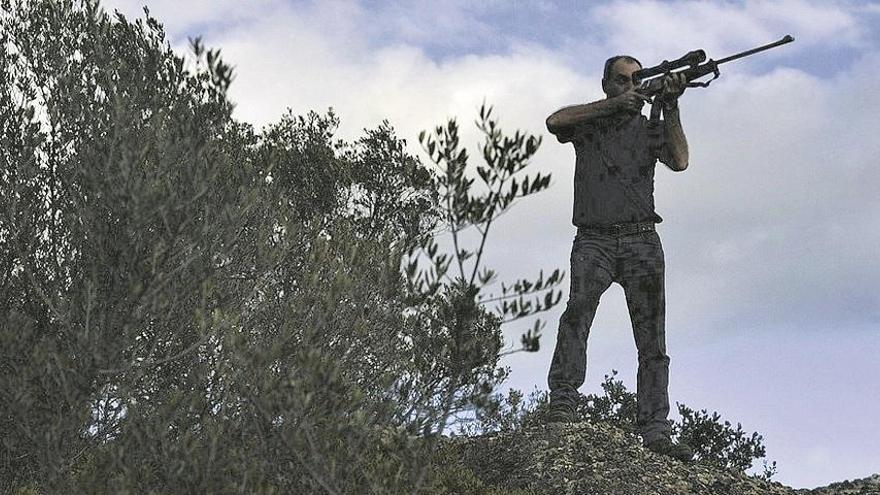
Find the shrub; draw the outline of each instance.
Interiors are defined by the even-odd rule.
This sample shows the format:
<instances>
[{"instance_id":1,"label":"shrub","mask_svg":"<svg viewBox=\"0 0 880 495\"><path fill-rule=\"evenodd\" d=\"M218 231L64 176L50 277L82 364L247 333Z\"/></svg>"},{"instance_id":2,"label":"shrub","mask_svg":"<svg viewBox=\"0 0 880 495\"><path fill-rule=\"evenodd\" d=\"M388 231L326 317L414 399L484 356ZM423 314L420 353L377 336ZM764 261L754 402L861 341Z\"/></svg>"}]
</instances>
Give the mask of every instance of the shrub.
<instances>
[{"instance_id":1,"label":"shrub","mask_svg":"<svg viewBox=\"0 0 880 495\"><path fill-rule=\"evenodd\" d=\"M744 471L752 467L754 460L763 458L766 454L762 436L756 432L747 435L738 422L735 429L729 421L723 419L716 411L710 415L707 410L695 411L682 403L677 405L682 420L673 424L674 435L694 448L697 459L723 468ZM769 465L765 461L762 477L769 480L775 472L775 461Z\"/></svg>"},{"instance_id":2,"label":"shrub","mask_svg":"<svg viewBox=\"0 0 880 495\"><path fill-rule=\"evenodd\" d=\"M473 470L463 464L454 448L450 444L435 451L432 461L431 480L424 492L429 495L540 495L532 490L518 488L514 489L487 484L477 477Z\"/></svg>"},{"instance_id":3,"label":"shrub","mask_svg":"<svg viewBox=\"0 0 880 495\"><path fill-rule=\"evenodd\" d=\"M697 412L683 404L678 404L681 421L671 421L674 438L687 443L693 448L698 461L726 469L743 472L751 468L755 460L764 458L766 454L762 436L756 432L748 435L739 423L735 428L717 412L710 414L705 410ZM462 429L461 433L475 435L497 432L511 432L546 422L549 409L549 394L545 391L533 391L525 402L521 391L510 389L506 397L496 394L494 407L480 412L475 422ZM609 375L605 375L602 386L602 394L579 395L575 416L577 421L610 424L633 435L637 434L637 409L636 394L629 391L617 376L616 369ZM763 461L763 472L758 476L768 481L776 472L776 461L769 464Z\"/></svg>"},{"instance_id":4,"label":"shrub","mask_svg":"<svg viewBox=\"0 0 880 495\"><path fill-rule=\"evenodd\" d=\"M353 143L335 139L338 120L334 114L287 115L259 132L233 119L227 92L233 74L218 53L192 40L192 65L171 52L160 23L148 14L135 22L105 13L95 0L0 1L0 433L0 491L50 493L417 493L431 483L433 439L462 413L483 407L507 372L497 366L502 349L501 323L553 307L560 274L503 287L501 300L514 300L493 313L480 294L494 277L478 262L487 244L446 255L438 247L436 227L442 220L456 233L472 225L485 231L518 198L546 189L550 177L538 175L523 185L514 179L537 149L540 140L520 133L505 137L484 108L479 121L487 137L480 174L489 189L486 195L470 194L466 160L451 122L426 143L439 174L422 165L386 122ZM444 277L444 257L458 260L459 278ZM527 349L537 349L537 334L527 334ZM537 303L522 298L543 295Z\"/></svg>"}]
</instances>

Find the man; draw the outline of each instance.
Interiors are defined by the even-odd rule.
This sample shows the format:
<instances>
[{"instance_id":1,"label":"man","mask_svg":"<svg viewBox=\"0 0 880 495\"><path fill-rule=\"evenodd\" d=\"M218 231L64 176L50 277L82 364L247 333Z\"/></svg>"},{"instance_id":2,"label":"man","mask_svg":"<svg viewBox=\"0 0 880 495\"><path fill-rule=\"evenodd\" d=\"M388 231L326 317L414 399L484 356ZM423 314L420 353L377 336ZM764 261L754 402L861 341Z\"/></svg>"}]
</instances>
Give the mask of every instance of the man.
<instances>
[{"instance_id":1,"label":"man","mask_svg":"<svg viewBox=\"0 0 880 495\"><path fill-rule=\"evenodd\" d=\"M551 421L570 421L573 417L579 388L585 381L587 337L601 296L613 281L624 288L638 353L637 403L637 424L645 446L651 450L682 460L690 460L693 454L688 446L670 442L668 383L669 358L665 346L665 311L664 252L654 224L663 221L654 211L653 184L655 163L658 159L674 171L684 171L688 165L688 146L679 118L678 99L687 85L682 74L666 75L663 84L663 93L659 95L663 116L658 128L650 132L648 119L640 113L647 99L634 90L631 75L642 67L634 57L617 55L606 62L602 82L606 98L597 102L566 107L547 117L547 128L561 142L573 142L576 153L575 188L573 223L578 227L571 254L570 293L566 309L560 320L556 346L548 377Z\"/></svg>"}]
</instances>

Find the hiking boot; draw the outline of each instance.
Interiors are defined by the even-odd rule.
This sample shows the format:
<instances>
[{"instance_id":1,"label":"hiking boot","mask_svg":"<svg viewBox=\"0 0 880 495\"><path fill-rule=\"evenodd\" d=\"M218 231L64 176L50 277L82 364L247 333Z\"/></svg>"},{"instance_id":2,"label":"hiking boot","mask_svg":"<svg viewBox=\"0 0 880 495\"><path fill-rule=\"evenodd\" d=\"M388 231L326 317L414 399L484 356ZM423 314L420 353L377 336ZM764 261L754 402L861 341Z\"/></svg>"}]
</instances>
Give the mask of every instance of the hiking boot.
<instances>
[{"instance_id":1,"label":"hiking boot","mask_svg":"<svg viewBox=\"0 0 880 495\"><path fill-rule=\"evenodd\" d=\"M574 409L568 406L556 404L551 404L547 416L547 423L571 423L575 422L575 414Z\"/></svg>"},{"instance_id":2,"label":"hiking boot","mask_svg":"<svg viewBox=\"0 0 880 495\"><path fill-rule=\"evenodd\" d=\"M663 437L646 444L645 447L649 450L658 454L670 457L683 462L689 462L693 459L694 453L691 447L684 443L674 443L668 438Z\"/></svg>"}]
</instances>

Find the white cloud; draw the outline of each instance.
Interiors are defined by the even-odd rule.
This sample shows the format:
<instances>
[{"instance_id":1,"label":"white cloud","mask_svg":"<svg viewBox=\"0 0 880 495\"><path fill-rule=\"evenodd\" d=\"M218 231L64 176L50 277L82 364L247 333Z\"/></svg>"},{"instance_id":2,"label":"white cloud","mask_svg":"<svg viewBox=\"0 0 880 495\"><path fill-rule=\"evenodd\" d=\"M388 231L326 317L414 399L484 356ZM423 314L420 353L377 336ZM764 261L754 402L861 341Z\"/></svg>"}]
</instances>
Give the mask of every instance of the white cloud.
<instances>
[{"instance_id":1,"label":"white cloud","mask_svg":"<svg viewBox=\"0 0 880 495\"><path fill-rule=\"evenodd\" d=\"M240 23L252 22L266 17L266 14L279 10L286 3L281 0L249 0L245 2L238 0L188 0L184 2L173 0L103 0L102 5L108 12L119 11L129 18L143 17L143 7L148 6L151 15L161 21L168 33L193 36L204 34L213 27L224 28Z\"/></svg>"},{"instance_id":2,"label":"white cloud","mask_svg":"<svg viewBox=\"0 0 880 495\"><path fill-rule=\"evenodd\" d=\"M862 45L866 31L857 20L857 14L850 5L835 2L813 3L796 0L788 0L772 2L754 1L746 3L746 9L764 24L798 33L807 45L826 44Z\"/></svg>"},{"instance_id":3,"label":"white cloud","mask_svg":"<svg viewBox=\"0 0 880 495\"><path fill-rule=\"evenodd\" d=\"M798 40L797 45L785 47L800 52L816 46L828 46L864 44L866 31L861 29L852 8L832 2L819 4L797 0L778 2L751 1L745 2L692 2L680 0L671 2L658 2L650 0L616 0L607 5L592 9L591 23L602 26L608 37L608 46L615 52L636 53L648 65L653 60L668 59L696 48L704 48L710 58L718 58L779 39L786 34L791 34Z\"/></svg>"},{"instance_id":4,"label":"white cloud","mask_svg":"<svg viewBox=\"0 0 880 495\"><path fill-rule=\"evenodd\" d=\"M492 26L481 21L476 14L482 10L493 6L489 3L477 3L462 1L435 2L424 0L406 2L392 2L381 5L374 14L376 18L381 18L382 22L376 23L371 29L382 36L420 45L469 45L478 43L496 34Z\"/></svg>"}]
</instances>

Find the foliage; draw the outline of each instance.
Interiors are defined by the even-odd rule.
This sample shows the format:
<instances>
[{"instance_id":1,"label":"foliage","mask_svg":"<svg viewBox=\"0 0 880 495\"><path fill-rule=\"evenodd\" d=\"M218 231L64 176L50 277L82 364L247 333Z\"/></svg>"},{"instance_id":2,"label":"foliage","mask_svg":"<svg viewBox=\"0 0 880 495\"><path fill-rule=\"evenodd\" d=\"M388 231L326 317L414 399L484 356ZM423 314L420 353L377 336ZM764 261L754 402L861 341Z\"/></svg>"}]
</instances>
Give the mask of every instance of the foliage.
<instances>
[{"instance_id":1,"label":"foliage","mask_svg":"<svg viewBox=\"0 0 880 495\"><path fill-rule=\"evenodd\" d=\"M184 435L204 411L217 386L205 367L217 358L223 334L237 324L237 301L247 300L248 287L232 283L218 291L219 281L238 272L248 262L246 238L263 227L252 223L257 210L240 152L253 142L253 135L229 120L231 105L224 99L231 72L213 53L194 45L199 63L192 73L183 70L183 62L161 51L162 29L152 20L136 23L114 22L93 4L79 6L65 2L5 3L2 25L3 66L2 189L2 260L0 348L2 352L2 414L4 478L15 481L33 478L52 491L70 478L95 447L117 439L119 447L138 435L157 433L157 443L171 435ZM122 419L142 414L152 420L133 433Z\"/></svg>"},{"instance_id":2,"label":"foliage","mask_svg":"<svg viewBox=\"0 0 880 495\"><path fill-rule=\"evenodd\" d=\"M517 200L549 188L550 174L520 175L540 146L541 138L517 131L511 136L505 135L492 117L492 108L484 104L479 111L479 119L476 123L484 138L481 148L484 163L475 167L485 191L475 193L473 185L477 178L467 175L469 153L460 147L457 121L450 119L445 126L437 126L430 135L423 131L418 138L438 172L435 180L440 192L441 218L452 244L452 255L439 251L436 238L426 238L418 250L411 250L407 271L413 288L428 295L444 286L444 278L453 283L462 283L475 288L475 294L481 304L496 303L495 312L504 323L528 317L553 308L561 300L561 292L557 290L565 274L556 268L546 279L542 271L535 280L521 279L510 285L501 284L501 294L497 296L484 290L496 280L497 272L481 265L490 228L499 216L509 211ZM533 328L521 337L523 351L538 351L542 322L536 318ZM474 248L465 247L465 231L472 228L478 235ZM419 255L427 255L429 269L417 270ZM456 274L449 275L454 261Z\"/></svg>"},{"instance_id":3,"label":"foliage","mask_svg":"<svg viewBox=\"0 0 880 495\"><path fill-rule=\"evenodd\" d=\"M611 375L605 375L602 385L603 395L590 394L582 397L577 406L576 413L588 420L594 422L607 422L612 423L626 431L632 433L636 432L637 403L635 394L628 391L622 381L616 378L617 370L612 370Z\"/></svg>"},{"instance_id":4,"label":"foliage","mask_svg":"<svg viewBox=\"0 0 880 495\"><path fill-rule=\"evenodd\" d=\"M474 420L460 425L456 434L460 435L475 436L491 433L510 433L543 421L543 417L535 421L535 413L532 409L546 403L546 392L534 391L529 395L528 399L524 399L524 395L521 391L509 388L507 397L496 393L486 407L479 409L476 413Z\"/></svg>"},{"instance_id":5,"label":"foliage","mask_svg":"<svg viewBox=\"0 0 880 495\"><path fill-rule=\"evenodd\" d=\"M426 493L433 495L458 495L462 494L475 495L540 495L536 492L528 489L500 487L486 483L477 476L472 469L462 463L459 453L450 445L444 445L433 454L431 484L426 487Z\"/></svg>"},{"instance_id":6,"label":"foliage","mask_svg":"<svg viewBox=\"0 0 880 495\"><path fill-rule=\"evenodd\" d=\"M617 371L613 369L611 375L606 375L602 384L603 394L579 394L575 409L575 417L582 421L609 423L632 434L637 433L636 420L637 407L635 394L628 391L621 380L615 379ZM524 428L548 422L549 408L549 392L536 390L531 393L527 401L523 401L523 393L511 388L506 398L499 395L496 397L499 403L497 407L478 416L477 421L467 430L471 434L481 434L497 431L513 431L519 428Z\"/></svg>"},{"instance_id":7,"label":"foliage","mask_svg":"<svg viewBox=\"0 0 880 495\"><path fill-rule=\"evenodd\" d=\"M466 427L474 418L499 407L499 398L490 393L508 377L509 370L497 367L499 357L518 350L503 351L502 324L549 310L560 302L561 292L556 289L562 281L563 273L556 269L546 279L542 271L536 280L522 279L509 286L501 284L502 293L497 297L486 291L496 280L496 272L482 265L490 229L499 216L509 211L516 200L549 188L550 175L521 175L540 145L541 138L516 131L513 136L505 135L492 115L492 108L484 105L479 109L479 119L476 123L484 138L481 147L483 163L475 168L484 190L478 193L473 186L477 178L469 175L469 153L460 146L458 127L456 119L450 119L445 126L437 126L432 133L421 132L419 139L433 166L430 171L433 188L439 192L439 222L441 230L422 237L418 243L410 246L404 269L417 313L435 322L424 349L435 349L440 342L451 342L453 361L442 368L426 368L417 357L415 361L428 381L427 386L442 392L432 394L445 398L436 405L445 418L439 431L446 431L447 426ZM538 351L541 322L536 318L533 328L521 337L521 351ZM475 247L467 247L466 230L477 231ZM495 302L494 315L487 313L483 306ZM446 243L451 245L451 254L440 248L447 235ZM446 310L439 313L430 309L431 305Z\"/></svg>"},{"instance_id":8,"label":"foliage","mask_svg":"<svg viewBox=\"0 0 880 495\"><path fill-rule=\"evenodd\" d=\"M508 373L500 367L503 317L523 317L550 306L517 302L516 311L489 312L481 295L491 278L476 278L490 224L517 199L547 187L548 177L537 176L521 186L511 176L524 168L540 141L519 133L507 139L485 110L481 116L487 138L485 179L495 192L472 196L457 141L448 125L442 155L433 156L441 176L420 164L386 121L352 143L334 138L339 119L333 114L286 115L260 132L234 120L226 94L233 75L218 53L193 39L191 64L172 53L159 22L148 15L134 22L104 13L95 1L1 1L0 11L0 375L0 491L115 493L420 493L453 480L432 464L435 437L453 423L467 420L458 413L492 407L492 392ZM441 254L434 227L445 222L455 234L472 225L483 233L470 276L449 277L417 266L419 252L435 265ZM552 289L561 275L504 291L517 297ZM462 270L469 255L457 248L453 256Z\"/></svg>"},{"instance_id":9,"label":"foliage","mask_svg":"<svg viewBox=\"0 0 880 495\"><path fill-rule=\"evenodd\" d=\"M752 467L754 461L766 456L762 435L755 433L747 435L739 424L734 428L716 412L708 414L706 410L696 412L683 404L678 404L681 421L672 421L673 437L690 445L694 450L698 461L724 468L742 472ZM549 394L545 391L535 391L530 394L528 401L524 401L522 392L510 388L506 397L496 394L496 404L493 408L480 412L475 422L459 430L463 434L474 435L498 432L511 432L548 422ZM604 377L601 395L596 394L580 395L576 406L575 417L577 421L611 424L633 435L637 434L637 407L636 394L628 390L622 381L616 378L618 371L612 370L611 374ZM760 478L770 480L776 471L776 462L764 463Z\"/></svg>"},{"instance_id":10,"label":"foliage","mask_svg":"<svg viewBox=\"0 0 880 495\"><path fill-rule=\"evenodd\" d=\"M725 468L743 471L751 468L754 460L765 457L766 453L762 436L756 432L749 435L743 431L741 424L737 423L736 428L716 412L709 414L706 410L696 411L683 404L677 404L681 420L673 425L674 434L681 440L694 448L697 459ZM775 472L775 461L769 465L765 462L762 477L769 480Z\"/></svg>"}]
</instances>

